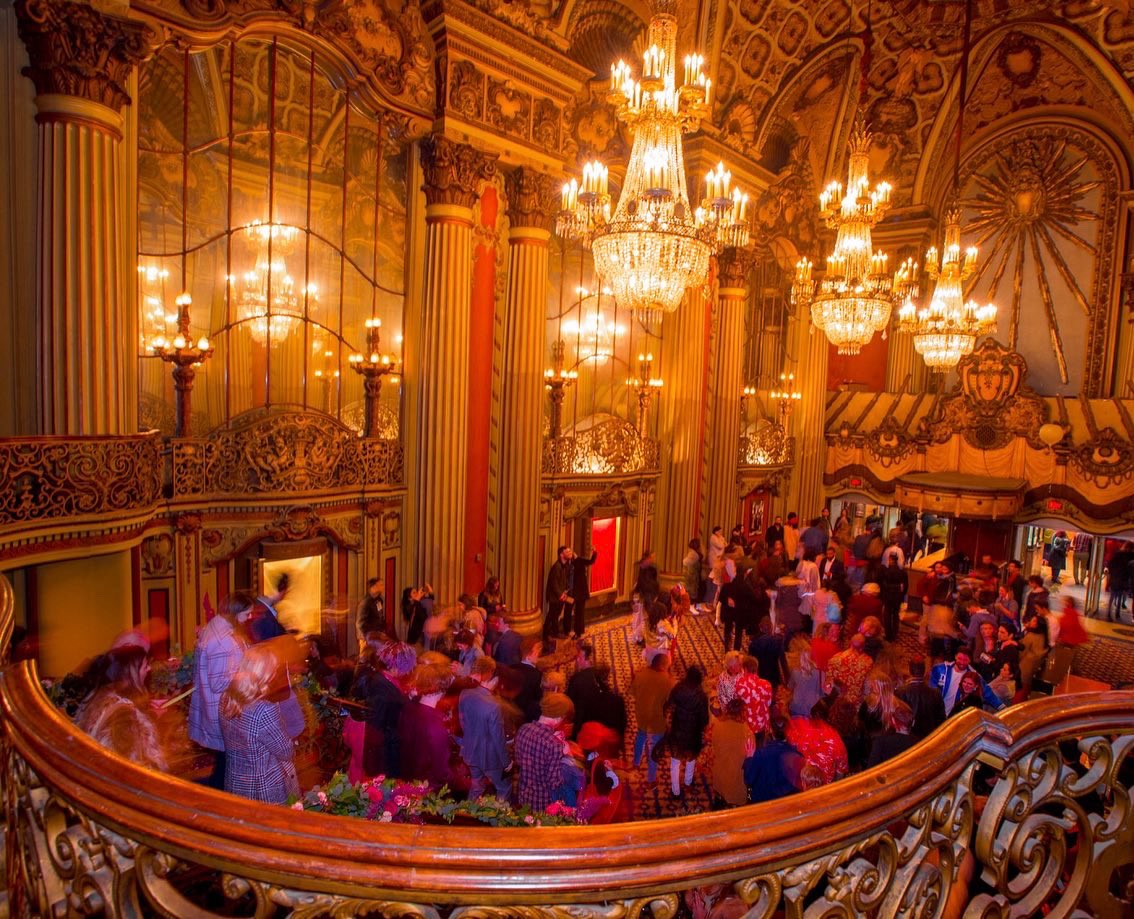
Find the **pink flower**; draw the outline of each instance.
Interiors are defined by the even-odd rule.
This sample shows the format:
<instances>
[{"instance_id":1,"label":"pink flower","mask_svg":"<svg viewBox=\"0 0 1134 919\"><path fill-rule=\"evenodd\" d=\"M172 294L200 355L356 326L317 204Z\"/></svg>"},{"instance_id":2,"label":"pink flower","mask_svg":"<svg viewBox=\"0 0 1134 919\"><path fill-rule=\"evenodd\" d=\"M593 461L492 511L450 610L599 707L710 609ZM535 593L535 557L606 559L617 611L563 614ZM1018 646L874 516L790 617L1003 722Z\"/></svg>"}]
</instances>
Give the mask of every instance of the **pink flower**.
<instances>
[{"instance_id":1,"label":"pink flower","mask_svg":"<svg viewBox=\"0 0 1134 919\"><path fill-rule=\"evenodd\" d=\"M301 801L297 801L291 806L293 810L302 811L305 809Z\"/></svg>"},{"instance_id":2,"label":"pink flower","mask_svg":"<svg viewBox=\"0 0 1134 919\"><path fill-rule=\"evenodd\" d=\"M385 823L391 822L393 818L393 814L389 811L385 811L380 815L379 821Z\"/></svg>"},{"instance_id":3,"label":"pink flower","mask_svg":"<svg viewBox=\"0 0 1134 919\"><path fill-rule=\"evenodd\" d=\"M406 807L410 802L409 797L403 794L399 794L394 796L394 803L399 807Z\"/></svg>"},{"instance_id":4,"label":"pink flower","mask_svg":"<svg viewBox=\"0 0 1134 919\"><path fill-rule=\"evenodd\" d=\"M328 804L328 798L325 792L319 791L317 795L320 804L324 806Z\"/></svg>"},{"instance_id":5,"label":"pink flower","mask_svg":"<svg viewBox=\"0 0 1134 919\"><path fill-rule=\"evenodd\" d=\"M524 822L529 825L535 825L535 820L534 816L530 815L526 815L524 818Z\"/></svg>"}]
</instances>

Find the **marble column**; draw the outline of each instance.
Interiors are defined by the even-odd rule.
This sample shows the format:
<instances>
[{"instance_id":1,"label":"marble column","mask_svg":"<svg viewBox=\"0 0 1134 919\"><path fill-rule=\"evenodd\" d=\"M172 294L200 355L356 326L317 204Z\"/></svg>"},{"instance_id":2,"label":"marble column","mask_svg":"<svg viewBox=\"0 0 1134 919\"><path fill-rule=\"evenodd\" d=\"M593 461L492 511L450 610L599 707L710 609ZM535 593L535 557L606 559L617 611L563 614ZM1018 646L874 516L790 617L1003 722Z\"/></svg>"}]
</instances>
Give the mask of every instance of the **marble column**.
<instances>
[{"instance_id":1,"label":"marble column","mask_svg":"<svg viewBox=\"0 0 1134 919\"><path fill-rule=\"evenodd\" d=\"M452 604L463 589L467 471L463 449L472 433L468 428L469 333L471 304L473 208L479 183L494 172L494 160L438 134L423 143L423 162L426 230L419 387L415 490L416 514L414 584L431 583L439 603Z\"/></svg>"},{"instance_id":2,"label":"marble column","mask_svg":"<svg viewBox=\"0 0 1134 919\"><path fill-rule=\"evenodd\" d=\"M796 350L801 356L799 368L796 372L796 382L801 398L792 415L791 430L796 439L795 456L789 510L799 512L802 527L813 517L819 514L825 499L823 480L826 454L825 425L828 362L830 345L824 333L812 326L808 310L802 310L797 326L800 337Z\"/></svg>"},{"instance_id":3,"label":"marble column","mask_svg":"<svg viewBox=\"0 0 1134 919\"><path fill-rule=\"evenodd\" d=\"M544 390L546 311L550 236L557 204L558 185L551 176L538 174L528 169L517 169L507 175L505 182L509 223L509 256L505 324L503 414L501 440L501 479L499 513L499 572L510 608L509 618L519 632L537 634L542 626L542 575L538 544Z\"/></svg>"},{"instance_id":4,"label":"marble column","mask_svg":"<svg viewBox=\"0 0 1134 919\"><path fill-rule=\"evenodd\" d=\"M737 521L739 496L737 492L738 455L740 424L740 401L743 387L744 323L748 294L748 276L755 259L750 250L728 249L719 257L719 276L716 308L718 313L711 347L712 373L709 394L709 413L708 481L702 504L704 511L702 532L708 534L715 525L722 525L727 533Z\"/></svg>"},{"instance_id":5,"label":"marble column","mask_svg":"<svg viewBox=\"0 0 1134 919\"><path fill-rule=\"evenodd\" d=\"M707 534L700 528L701 480L705 456L703 434L707 420L706 359L709 343L711 304L700 290L689 290L675 313L665 315L662 338L662 364L666 369L666 391L660 406L660 438L665 447L662 453L662 471L659 490L657 534L654 540L660 570L677 576L682 570L682 562L690 538L701 535L703 543Z\"/></svg>"},{"instance_id":6,"label":"marble column","mask_svg":"<svg viewBox=\"0 0 1134 919\"><path fill-rule=\"evenodd\" d=\"M30 65L25 71L35 85L39 142L36 291L39 322L37 360L39 428L44 434L126 434L136 430L135 318L126 295L128 251L134 241L125 239L121 199L123 106L130 102L125 87L135 66L153 52L158 36L145 25L109 17L86 5L58 0L21 0L16 5L20 35L28 50Z\"/></svg>"}]
</instances>

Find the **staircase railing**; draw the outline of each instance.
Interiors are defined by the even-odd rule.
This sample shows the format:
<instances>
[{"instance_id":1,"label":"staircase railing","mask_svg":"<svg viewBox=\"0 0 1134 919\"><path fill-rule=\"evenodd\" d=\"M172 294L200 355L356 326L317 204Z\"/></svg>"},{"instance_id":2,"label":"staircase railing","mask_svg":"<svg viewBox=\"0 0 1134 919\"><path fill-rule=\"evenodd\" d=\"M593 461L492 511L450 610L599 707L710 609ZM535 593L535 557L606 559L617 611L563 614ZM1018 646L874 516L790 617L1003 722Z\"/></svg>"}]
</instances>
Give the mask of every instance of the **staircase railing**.
<instances>
[{"instance_id":1,"label":"staircase railing","mask_svg":"<svg viewBox=\"0 0 1134 919\"><path fill-rule=\"evenodd\" d=\"M611 919L672 919L683 897L710 887L741 900L746 919L776 916L1007 916L1130 915L1134 852L1131 782L1134 774L1134 692L1049 697L1012 708L999 717L969 710L904 755L836 784L770 803L695 816L610 826L518 829L390 825L253 803L136 766L91 741L50 703L30 661L0 669L0 734L8 890L12 915L194 916L414 916L423 919L505 919L529 917ZM13 608L0 595L0 637L9 634Z\"/></svg>"}]
</instances>

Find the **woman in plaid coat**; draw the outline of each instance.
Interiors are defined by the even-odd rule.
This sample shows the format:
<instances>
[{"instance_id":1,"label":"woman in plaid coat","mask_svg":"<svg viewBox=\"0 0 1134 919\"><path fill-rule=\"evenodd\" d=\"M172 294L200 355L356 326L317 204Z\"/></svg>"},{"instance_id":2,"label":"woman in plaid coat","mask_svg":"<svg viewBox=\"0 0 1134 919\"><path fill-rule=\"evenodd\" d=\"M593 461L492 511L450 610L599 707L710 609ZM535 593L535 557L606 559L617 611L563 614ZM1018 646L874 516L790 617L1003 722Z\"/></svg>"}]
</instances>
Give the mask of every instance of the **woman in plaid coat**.
<instances>
[{"instance_id":1,"label":"woman in plaid coat","mask_svg":"<svg viewBox=\"0 0 1134 919\"><path fill-rule=\"evenodd\" d=\"M284 664L273 647L274 642L265 642L248 648L220 703L221 726L226 754L225 791L251 799L282 804L300 791L294 763L294 739L302 732L304 725L302 712L287 680Z\"/></svg>"}]
</instances>

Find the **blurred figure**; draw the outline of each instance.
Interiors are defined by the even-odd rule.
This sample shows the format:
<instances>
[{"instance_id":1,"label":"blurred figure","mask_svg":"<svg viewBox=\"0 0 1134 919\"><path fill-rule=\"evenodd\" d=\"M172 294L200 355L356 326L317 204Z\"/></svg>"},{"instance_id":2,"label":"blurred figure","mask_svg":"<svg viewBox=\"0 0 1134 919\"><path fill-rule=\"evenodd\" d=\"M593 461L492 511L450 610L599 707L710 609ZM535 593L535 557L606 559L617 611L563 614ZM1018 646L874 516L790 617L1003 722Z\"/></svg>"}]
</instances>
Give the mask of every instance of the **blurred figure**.
<instances>
[{"instance_id":1,"label":"blurred figure","mask_svg":"<svg viewBox=\"0 0 1134 919\"><path fill-rule=\"evenodd\" d=\"M259 642L284 635L287 631L279 621L278 605L284 600L290 588L291 580L289 573L283 572L277 579L273 592L257 598L252 618L248 626L250 637L253 642Z\"/></svg>"},{"instance_id":2,"label":"blurred figure","mask_svg":"<svg viewBox=\"0 0 1134 919\"><path fill-rule=\"evenodd\" d=\"M437 706L453 680L451 669L443 663L420 665L414 673L414 687L417 698L402 707L398 724L400 764L400 776L405 779L429 782L435 789L452 782L452 772L450 762L450 735L442 715Z\"/></svg>"},{"instance_id":3,"label":"blurred figure","mask_svg":"<svg viewBox=\"0 0 1134 919\"><path fill-rule=\"evenodd\" d=\"M239 667L248 643L246 626L252 616L255 601L249 592L237 591L228 595L221 601L218 613L204 628L197 642L194 665L194 691L190 705L189 724L189 738L201 746L214 751L214 768L206 784L219 790L225 788L225 749L221 729L219 709L221 696Z\"/></svg>"},{"instance_id":4,"label":"blurred figure","mask_svg":"<svg viewBox=\"0 0 1134 919\"><path fill-rule=\"evenodd\" d=\"M225 791L254 800L282 804L300 791L294 763L294 739L301 734L304 726L303 714L288 682L285 664L277 654L275 643L266 642L249 647L220 702L221 728L226 756Z\"/></svg>"},{"instance_id":5,"label":"blurred figure","mask_svg":"<svg viewBox=\"0 0 1134 919\"><path fill-rule=\"evenodd\" d=\"M76 725L103 746L135 763L159 771L168 771L167 758L162 748L146 684L150 669L148 651L136 645L128 645L110 651L93 662L90 671L94 681L92 690L80 705L75 717Z\"/></svg>"}]
</instances>

